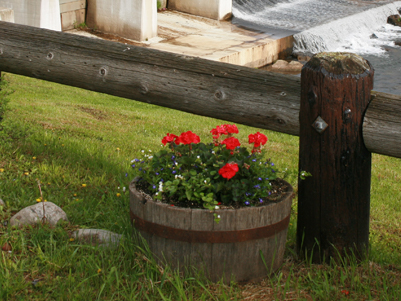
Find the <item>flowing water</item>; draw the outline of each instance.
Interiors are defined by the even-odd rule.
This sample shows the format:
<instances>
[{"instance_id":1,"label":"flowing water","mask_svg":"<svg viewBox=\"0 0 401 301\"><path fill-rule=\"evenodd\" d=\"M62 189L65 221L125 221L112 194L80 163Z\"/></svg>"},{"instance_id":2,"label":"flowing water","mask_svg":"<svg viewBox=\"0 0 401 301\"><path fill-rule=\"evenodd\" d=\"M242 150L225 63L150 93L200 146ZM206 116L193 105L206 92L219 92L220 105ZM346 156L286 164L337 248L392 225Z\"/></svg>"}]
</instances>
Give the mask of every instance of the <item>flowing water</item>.
<instances>
[{"instance_id":1,"label":"flowing water","mask_svg":"<svg viewBox=\"0 0 401 301\"><path fill-rule=\"evenodd\" d=\"M375 90L401 95L401 28L386 24L387 17L394 14L398 14L401 9L401 1L351 0L234 0L233 7L234 18L233 23L249 27L278 36L293 34L295 39L294 48L294 53L316 53L324 51L346 51L356 53L370 61L375 70Z\"/></svg>"}]
</instances>

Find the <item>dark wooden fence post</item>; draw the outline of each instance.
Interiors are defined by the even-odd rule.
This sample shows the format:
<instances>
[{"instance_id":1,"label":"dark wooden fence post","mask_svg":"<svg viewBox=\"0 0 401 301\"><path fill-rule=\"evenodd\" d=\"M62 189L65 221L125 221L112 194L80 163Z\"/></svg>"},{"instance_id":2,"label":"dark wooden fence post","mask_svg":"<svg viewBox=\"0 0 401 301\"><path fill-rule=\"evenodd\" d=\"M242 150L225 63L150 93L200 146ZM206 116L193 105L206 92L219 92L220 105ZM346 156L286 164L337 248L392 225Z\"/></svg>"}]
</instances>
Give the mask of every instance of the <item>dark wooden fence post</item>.
<instances>
[{"instance_id":1,"label":"dark wooden fence post","mask_svg":"<svg viewBox=\"0 0 401 301\"><path fill-rule=\"evenodd\" d=\"M337 258L353 252L359 259L367 254L369 238L370 187L371 175L371 154L366 148L363 142L362 131L363 117L370 100L370 93L373 87L374 71L369 62L354 54L348 53L321 53L316 55L304 66L301 76L300 141L299 170L309 172L312 176L299 181L298 217L297 232L297 249L302 256L312 257L313 262L328 261L330 257Z\"/></svg>"}]
</instances>

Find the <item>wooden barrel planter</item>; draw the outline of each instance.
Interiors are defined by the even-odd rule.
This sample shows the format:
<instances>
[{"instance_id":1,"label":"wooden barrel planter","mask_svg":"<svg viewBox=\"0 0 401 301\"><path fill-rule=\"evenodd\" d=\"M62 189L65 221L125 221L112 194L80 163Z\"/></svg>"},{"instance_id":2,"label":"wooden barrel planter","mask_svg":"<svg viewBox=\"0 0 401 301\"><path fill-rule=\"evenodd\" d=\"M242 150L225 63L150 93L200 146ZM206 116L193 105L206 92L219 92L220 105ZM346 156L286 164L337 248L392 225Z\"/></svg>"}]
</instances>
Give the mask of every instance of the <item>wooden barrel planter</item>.
<instances>
[{"instance_id":1,"label":"wooden barrel planter","mask_svg":"<svg viewBox=\"0 0 401 301\"><path fill-rule=\"evenodd\" d=\"M249 207L238 209L220 209L215 212L221 216L220 222L216 223L212 212L205 209L194 209L177 207L147 199L136 189L134 180L130 186L130 209L131 219L135 227L146 241L159 263L167 263L174 269L178 268L182 271L191 268L202 269L210 280L217 281L223 278L225 283L229 283L233 279L238 282L244 282L260 280L278 269L282 265L291 208L293 189L287 182L280 180L289 188L279 202L257 207Z\"/></svg>"}]
</instances>

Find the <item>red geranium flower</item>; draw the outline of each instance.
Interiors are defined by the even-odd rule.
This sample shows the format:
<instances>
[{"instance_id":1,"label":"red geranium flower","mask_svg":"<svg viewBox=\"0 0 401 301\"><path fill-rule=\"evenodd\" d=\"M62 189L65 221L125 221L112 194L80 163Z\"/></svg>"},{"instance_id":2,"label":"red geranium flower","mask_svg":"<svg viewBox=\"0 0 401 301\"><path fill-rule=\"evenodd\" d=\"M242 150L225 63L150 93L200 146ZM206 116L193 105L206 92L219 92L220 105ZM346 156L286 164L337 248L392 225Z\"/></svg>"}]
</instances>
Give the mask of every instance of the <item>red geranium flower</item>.
<instances>
[{"instance_id":1,"label":"red geranium flower","mask_svg":"<svg viewBox=\"0 0 401 301\"><path fill-rule=\"evenodd\" d=\"M262 145L266 144L266 143L268 139L265 135L259 132L258 132L254 134L251 134L248 136L249 140L249 144L254 143L254 148L256 148Z\"/></svg>"},{"instance_id":2,"label":"red geranium flower","mask_svg":"<svg viewBox=\"0 0 401 301\"><path fill-rule=\"evenodd\" d=\"M238 139L234 137L230 137L225 139L221 142L221 144L225 144L227 149L232 150L236 148L238 146L240 146L240 143Z\"/></svg>"},{"instance_id":3,"label":"red geranium flower","mask_svg":"<svg viewBox=\"0 0 401 301\"><path fill-rule=\"evenodd\" d=\"M230 124L227 124L223 125L227 132L231 134L238 134L239 132L237 126L235 124L231 125Z\"/></svg>"},{"instance_id":4,"label":"red geranium flower","mask_svg":"<svg viewBox=\"0 0 401 301\"><path fill-rule=\"evenodd\" d=\"M178 138L179 137L173 134L167 133L167 134L162 140L162 142L165 146L168 143L170 143L174 141L174 140Z\"/></svg>"},{"instance_id":5,"label":"red geranium flower","mask_svg":"<svg viewBox=\"0 0 401 301\"><path fill-rule=\"evenodd\" d=\"M238 165L237 163L227 163L226 165L222 167L219 171L219 173L223 178L230 179L235 176L235 175L238 171L239 170Z\"/></svg>"},{"instance_id":6,"label":"red geranium flower","mask_svg":"<svg viewBox=\"0 0 401 301\"><path fill-rule=\"evenodd\" d=\"M218 139L219 138L221 134L227 135L228 134L226 128L225 129L224 125L220 125L222 126L217 126L216 128L211 130L210 132L212 133L214 139Z\"/></svg>"},{"instance_id":7,"label":"red geranium flower","mask_svg":"<svg viewBox=\"0 0 401 301\"><path fill-rule=\"evenodd\" d=\"M178 144L180 143L184 144L199 143L200 141L200 137L192 132L190 131L186 131L188 132L183 133L177 138L175 142Z\"/></svg>"}]
</instances>

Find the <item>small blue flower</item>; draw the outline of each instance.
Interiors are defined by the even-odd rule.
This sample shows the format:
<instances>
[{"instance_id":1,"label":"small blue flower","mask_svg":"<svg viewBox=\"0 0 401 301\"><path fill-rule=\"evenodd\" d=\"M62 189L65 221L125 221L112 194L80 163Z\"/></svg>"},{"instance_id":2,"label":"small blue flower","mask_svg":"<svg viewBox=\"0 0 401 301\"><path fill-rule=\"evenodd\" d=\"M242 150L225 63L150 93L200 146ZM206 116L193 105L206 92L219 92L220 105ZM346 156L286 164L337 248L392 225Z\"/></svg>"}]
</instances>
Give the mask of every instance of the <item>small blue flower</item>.
<instances>
[{"instance_id":1,"label":"small blue flower","mask_svg":"<svg viewBox=\"0 0 401 301\"><path fill-rule=\"evenodd\" d=\"M272 168L272 172L275 173L275 170L273 169Z\"/></svg>"},{"instance_id":2,"label":"small blue flower","mask_svg":"<svg viewBox=\"0 0 401 301\"><path fill-rule=\"evenodd\" d=\"M251 196L252 194L248 192L246 192L246 196Z\"/></svg>"},{"instance_id":3,"label":"small blue flower","mask_svg":"<svg viewBox=\"0 0 401 301\"><path fill-rule=\"evenodd\" d=\"M269 178L266 178L266 180L269 180Z\"/></svg>"},{"instance_id":4,"label":"small blue flower","mask_svg":"<svg viewBox=\"0 0 401 301\"><path fill-rule=\"evenodd\" d=\"M245 205L249 205L251 203L249 201L245 201Z\"/></svg>"},{"instance_id":5,"label":"small blue flower","mask_svg":"<svg viewBox=\"0 0 401 301\"><path fill-rule=\"evenodd\" d=\"M135 162L140 162L140 159L135 159Z\"/></svg>"},{"instance_id":6,"label":"small blue flower","mask_svg":"<svg viewBox=\"0 0 401 301\"><path fill-rule=\"evenodd\" d=\"M145 163L145 161L142 161L141 164Z\"/></svg>"},{"instance_id":7,"label":"small blue flower","mask_svg":"<svg viewBox=\"0 0 401 301\"><path fill-rule=\"evenodd\" d=\"M262 178L260 177L257 179L260 181L262 181Z\"/></svg>"},{"instance_id":8,"label":"small blue flower","mask_svg":"<svg viewBox=\"0 0 401 301\"><path fill-rule=\"evenodd\" d=\"M159 169L162 171L164 168Z\"/></svg>"},{"instance_id":9,"label":"small blue flower","mask_svg":"<svg viewBox=\"0 0 401 301\"><path fill-rule=\"evenodd\" d=\"M160 179L160 182L164 182L164 180L162 179Z\"/></svg>"},{"instance_id":10,"label":"small blue flower","mask_svg":"<svg viewBox=\"0 0 401 301\"><path fill-rule=\"evenodd\" d=\"M172 174L176 174L176 171L174 170L173 169Z\"/></svg>"},{"instance_id":11,"label":"small blue flower","mask_svg":"<svg viewBox=\"0 0 401 301\"><path fill-rule=\"evenodd\" d=\"M176 158L173 154L171 158L173 160Z\"/></svg>"},{"instance_id":12,"label":"small blue flower","mask_svg":"<svg viewBox=\"0 0 401 301\"><path fill-rule=\"evenodd\" d=\"M141 169L143 168L139 168L139 171L143 170Z\"/></svg>"},{"instance_id":13,"label":"small blue flower","mask_svg":"<svg viewBox=\"0 0 401 301\"><path fill-rule=\"evenodd\" d=\"M159 173L157 172L154 174L159 175Z\"/></svg>"},{"instance_id":14,"label":"small blue flower","mask_svg":"<svg viewBox=\"0 0 401 301\"><path fill-rule=\"evenodd\" d=\"M152 185L152 188L155 189L156 189L156 185Z\"/></svg>"},{"instance_id":15,"label":"small blue flower","mask_svg":"<svg viewBox=\"0 0 401 301\"><path fill-rule=\"evenodd\" d=\"M143 170L143 173L146 173L146 170Z\"/></svg>"},{"instance_id":16,"label":"small blue flower","mask_svg":"<svg viewBox=\"0 0 401 301\"><path fill-rule=\"evenodd\" d=\"M255 185L254 188L259 189L260 189L260 185Z\"/></svg>"},{"instance_id":17,"label":"small blue flower","mask_svg":"<svg viewBox=\"0 0 401 301\"><path fill-rule=\"evenodd\" d=\"M128 175L128 173L126 173L125 176L126 178Z\"/></svg>"},{"instance_id":18,"label":"small blue flower","mask_svg":"<svg viewBox=\"0 0 401 301\"><path fill-rule=\"evenodd\" d=\"M261 198L259 198L259 202L262 203L263 203L263 199Z\"/></svg>"},{"instance_id":19,"label":"small blue flower","mask_svg":"<svg viewBox=\"0 0 401 301\"><path fill-rule=\"evenodd\" d=\"M270 197L271 193L270 190L268 194L269 194Z\"/></svg>"},{"instance_id":20,"label":"small blue flower","mask_svg":"<svg viewBox=\"0 0 401 301\"><path fill-rule=\"evenodd\" d=\"M258 160L256 159L252 159L253 162L256 162Z\"/></svg>"},{"instance_id":21,"label":"small blue flower","mask_svg":"<svg viewBox=\"0 0 401 301\"><path fill-rule=\"evenodd\" d=\"M131 168L135 168L135 164L131 165L133 167Z\"/></svg>"},{"instance_id":22,"label":"small blue flower","mask_svg":"<svg viewBox=\"0 0 401 301\"><path fill-rule=\"evenodd\" d=\"M274 163L271 163L271 166L274 166Z\"/></svg>"}]
</instances>

